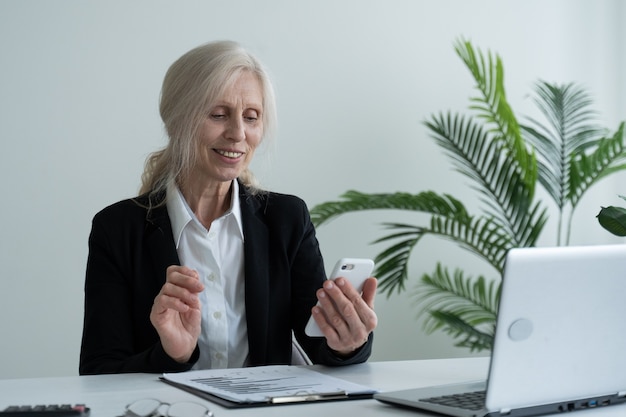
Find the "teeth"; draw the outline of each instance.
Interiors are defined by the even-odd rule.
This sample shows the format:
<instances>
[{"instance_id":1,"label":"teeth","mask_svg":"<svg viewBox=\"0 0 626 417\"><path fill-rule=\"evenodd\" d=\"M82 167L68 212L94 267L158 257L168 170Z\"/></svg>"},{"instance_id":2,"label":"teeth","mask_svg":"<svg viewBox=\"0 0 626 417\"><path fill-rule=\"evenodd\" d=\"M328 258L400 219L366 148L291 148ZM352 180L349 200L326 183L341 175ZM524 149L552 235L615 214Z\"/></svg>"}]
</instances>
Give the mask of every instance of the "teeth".
<instances>
[{"instance_id":1,"label":"teeth","mask_svg":"<svg viewBox=\"0 0 626 417\"><path fill-rule=\"evenodd\" d=\"M229 158L237 158L241 156L243 154L240 152L235 152L227 151L217 150L218 153Z\"/></svg>"}]
</instances>

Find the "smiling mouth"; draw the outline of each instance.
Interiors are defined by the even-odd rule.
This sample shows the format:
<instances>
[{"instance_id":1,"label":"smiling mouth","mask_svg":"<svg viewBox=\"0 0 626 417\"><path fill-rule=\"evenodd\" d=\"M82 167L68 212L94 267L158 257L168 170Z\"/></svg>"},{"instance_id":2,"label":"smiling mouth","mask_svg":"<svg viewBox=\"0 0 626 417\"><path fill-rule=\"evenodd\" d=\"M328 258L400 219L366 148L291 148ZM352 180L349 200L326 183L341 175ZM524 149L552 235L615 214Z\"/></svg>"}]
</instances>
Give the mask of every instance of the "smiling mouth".
<instances>
[{"instance_id":1,"label":"smiling mouth","mask_svg":"<svg viewBox=\"0 0 626 417\"><path fill-rule=\"evenodd\" d=\"M244 154L241 152L228 151L220 150L216 149L215 151L219 154L225 157L234 159L238 158Z\"/></svg>"}]
</instances>

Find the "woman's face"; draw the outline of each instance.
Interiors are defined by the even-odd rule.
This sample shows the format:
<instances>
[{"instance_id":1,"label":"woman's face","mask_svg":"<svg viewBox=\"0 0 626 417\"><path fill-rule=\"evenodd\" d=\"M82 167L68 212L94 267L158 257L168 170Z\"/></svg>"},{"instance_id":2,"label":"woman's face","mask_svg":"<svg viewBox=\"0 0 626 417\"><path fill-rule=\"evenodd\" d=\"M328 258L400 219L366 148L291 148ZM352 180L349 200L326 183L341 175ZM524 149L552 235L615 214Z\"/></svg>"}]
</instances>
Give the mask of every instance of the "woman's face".
<instances>
[{"instance_id":1,"label":"woman's face","mask_svg":"<svg viewBox=\"0 0 626 417\"><path fill-rule=\"evenodd\" d=\"M191 177L191 181L202 181L206 184L230 181L238 177L251 161L255 150L261 141L263 133L263 92L261 84L257 77L248 71L243 71L209 110L200 127L197 152L196 164Z\"/></svg>"}]
</instances>

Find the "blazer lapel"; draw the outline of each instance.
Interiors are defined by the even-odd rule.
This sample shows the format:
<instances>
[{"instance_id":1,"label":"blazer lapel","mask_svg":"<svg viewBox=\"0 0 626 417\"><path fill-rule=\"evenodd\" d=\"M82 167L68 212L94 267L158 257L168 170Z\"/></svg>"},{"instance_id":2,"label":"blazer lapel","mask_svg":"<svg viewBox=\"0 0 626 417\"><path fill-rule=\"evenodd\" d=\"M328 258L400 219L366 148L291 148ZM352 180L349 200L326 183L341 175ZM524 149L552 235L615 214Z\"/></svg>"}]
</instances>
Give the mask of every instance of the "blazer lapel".
<instances>
[{"instance_id":1,"label":"blazer lapel","mask_svg":"<svg viewBox=\"0 0 626 417\"><path fill-rule=\"evenodd\" d=\"M165 270L171 265L180 265L180 261L177 252L173 236L171 225L166 206L164 204L150 210L146 216L146 225L145 234L146 244L149 250L153 263L156 267L156 271L164 271L157 278L159 282L159 289L165 282Z\"/></svg>"},{"instance_id":2,"label":"blazer lapel","mask_svg":"<svg viewBox=\"0 0 626 417\"><path fill-rule=\"evenodd\" d=\"M244 238L244 249L245 297L249 347L251 364L264 363L267 354L266 350L268 346L267 333L269 318L269 277L268 260L269 256L268 243L268 230L263 218L263 199L250 195L245 186L240 186L240 200Z\"/></svg>"}]
</instances>

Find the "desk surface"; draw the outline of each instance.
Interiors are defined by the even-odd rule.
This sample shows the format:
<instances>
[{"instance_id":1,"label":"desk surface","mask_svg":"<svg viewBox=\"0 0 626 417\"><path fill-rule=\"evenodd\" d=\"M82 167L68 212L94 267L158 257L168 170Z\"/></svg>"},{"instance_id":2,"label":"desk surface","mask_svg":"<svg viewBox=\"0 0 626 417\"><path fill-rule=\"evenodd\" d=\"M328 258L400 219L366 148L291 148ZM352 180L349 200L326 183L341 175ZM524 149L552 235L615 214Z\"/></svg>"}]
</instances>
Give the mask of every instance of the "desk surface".
<instances>
[{"instance_id":1,"label":"desk surface","mask_svg":"<svg viewBox=\"0 0 626 417\"><path fill-rule=\"evenodd\" d=\"M126 404L142 398L155 398L167 402L190 400L206 403L217 417L226 416L270 416L274 417L293 416L296 411L299 417L313 417L343 415L356 415L360 417L381 416L417 416L423 414L383 404L375 400L363 400L316 403L240 409L226 409L166 384L158 380L158 374L120 374L114 375L36 378L0 380L0 409L16 404L83 403L91 408L93 417L112 417L121 415ZM488 368L488 358L448 359L382 362L372 362L353 366L332 368L313 366L318 371L384 391L447 383L484 379ZM576 417L603 416L626 416L626 405L575 412Z\"/></svg>"}]
</instances>

